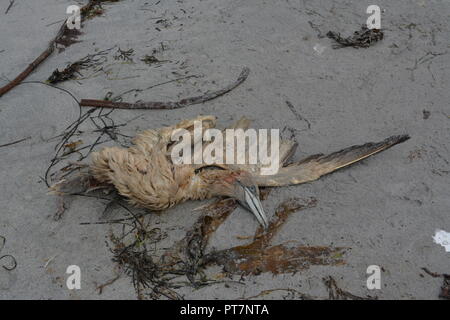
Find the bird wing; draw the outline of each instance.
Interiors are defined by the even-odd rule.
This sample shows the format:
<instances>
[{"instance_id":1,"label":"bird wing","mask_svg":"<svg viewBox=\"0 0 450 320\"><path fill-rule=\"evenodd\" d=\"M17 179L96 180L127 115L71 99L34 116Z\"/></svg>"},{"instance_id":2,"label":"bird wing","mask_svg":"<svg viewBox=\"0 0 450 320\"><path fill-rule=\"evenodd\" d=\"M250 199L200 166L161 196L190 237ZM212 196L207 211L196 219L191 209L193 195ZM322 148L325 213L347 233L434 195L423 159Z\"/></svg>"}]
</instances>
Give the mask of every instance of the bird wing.
<instances>
[{"instance_id":1,"label":"bird wing","mask_svg":"<svg viewBox=\"0 0 450 320\"><path fill-rule=\"evenodd\" d=\"M184 120L175 125L164 127L157 129L152 129L143 131L136 135L136 136L133 140L134 147L132 148L141 154L148 155L155 151L158 152L166 152L170 155L171 148L175 142L172 138L173 133L177 130L183 129L193 133L194 129L194 123L201 120L202 130L210 128L214 128L216 124L216 116L198 116L197 118Z\"/></svg>"},{"instance_id":2,"label":"bird wing","mask_svg":"<svg viewBox=\"0 0 450 320\"><path fill-rule=\"evenodd\" d=\"M214 164L214 166L220 167L224 169L241 170L253 173L253 174L258 175L263 165L260 162L259 156L256 164L249 163L249 159L248 155L251 149L250 144L246 140L245 147L245 152L247 156L245 158L245 162L240 164L236 163L228 164ZM286 164L290 157L294 154L297 147L297 142L290 140L281 140L279 144L279 166L281 167ZM226 128L222 130L223 136L223 140L227 142L227 129L233 129L235 130L240 129L245 130L249 129L251 122L248 118L242 117L237 121L233 124ZM203 167L212 166L204 164L194 166L196 170ZM237 160L237 149L235 145L234 155L234 159ZM225 156L227 152L226 145L224 145L223 154ZM210 142L205 142L203 146L207 146ZM258 141L256 143L257 145L260 137L257 137ZM270 146L270 137L268 140Z\"/></svg>"},{"instance_id":3,"label":"bird wing","mask_svg":"<svg viewBox=\"0 0 450 320\"><path fill-rule=\"evenodd\" d=\"M282 186L299 184L313 181L318 179L322 176L362 160L372 155L387 149L395 145L403 142L409 139L409 135L392 136L380 142L376 143L371 142L361 145L352 146L331 154L327 155L320 154L309 157L301 161L279 169L277 174L271 175L256 175L253 177L257 185L262 186Z\"/></svg>"}]
</instances>

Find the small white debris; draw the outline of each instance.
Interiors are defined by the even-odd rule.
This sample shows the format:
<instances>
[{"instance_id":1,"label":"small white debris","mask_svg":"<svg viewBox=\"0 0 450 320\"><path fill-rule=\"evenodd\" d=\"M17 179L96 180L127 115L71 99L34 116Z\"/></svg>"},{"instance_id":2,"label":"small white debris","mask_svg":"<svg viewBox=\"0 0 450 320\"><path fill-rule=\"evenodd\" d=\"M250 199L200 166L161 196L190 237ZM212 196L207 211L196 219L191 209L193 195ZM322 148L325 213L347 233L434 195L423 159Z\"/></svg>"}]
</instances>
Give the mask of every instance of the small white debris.
<instances>
[{"instance_id":1,"label":"small white debris","mask_svg":"<svg viewBox=\"0 0 450 320\"><path fill-rule=\"evenodd\" d=\"M321 54L325 51L326 47L326 46L318 44L315 44L313 48L315 52L319 55L323 55Z\"/></svg>"},{"instance_id":2,"label":"small white debris","mask_svg":"<svg viewBox=\"0 0 450 320\"><path fill-rule=\"evenodd\" d=\"M446 252L450 252L450 233L442 230L436 230L435 234L433 237L434 242L437 244L439 244L444 247Z\"/></svg>"}]
</instances>

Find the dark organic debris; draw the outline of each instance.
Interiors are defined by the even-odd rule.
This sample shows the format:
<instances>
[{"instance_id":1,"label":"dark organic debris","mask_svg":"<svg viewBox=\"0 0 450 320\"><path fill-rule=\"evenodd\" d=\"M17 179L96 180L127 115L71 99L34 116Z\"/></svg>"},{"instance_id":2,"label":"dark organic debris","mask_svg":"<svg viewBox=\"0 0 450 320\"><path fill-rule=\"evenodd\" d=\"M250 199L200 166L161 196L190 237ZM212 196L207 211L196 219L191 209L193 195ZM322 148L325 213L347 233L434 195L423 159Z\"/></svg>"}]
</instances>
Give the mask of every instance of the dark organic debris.
<instances>
[{"instance_id":1,"label":"dark organic debris","mask_svg":"<svg viewBox=\"0 0 450 320\"><path fill-rule=\"evenodd\" d=\"M160 25L165 28L167 28L171 26L171 22L166 19L158 19L155 23Z\"/></svg>"},{"instance_id":2,"label":"dark organic debris","mask_svg":"<svg viewBox=\"0 0 450 320\"><path fill-rule=\"evenodd\" d=\"M67 26L67 20L64 20L63 24L60 27L56 35L49 43L47 47L34 61L29 64L27 68L23 71L15 78L3 87L0 87L0 97L18 85L24 80L42 63L53 53L58 44L69 45L76 42L76 31L71 30ZM121 0L90 0L87 4L81 8L81 17L82 21L89 18L91 12L94 8L99 6L102 2L116 2Z\"/></svg>"},{"instance_id":3,"label":"dark organic debris","mask_svg":"<svg viewBox=\"0 0 450 320\"><path fill-rule=\"evenodd\" d=\"M174 247L176 251L169 252L165 255L172 260L176 257L184 262L186 270L186 275L191 283L198 288L202 283L197 281L195 277L202 268L202 259L204 258L206 246L211 235L227 218L237 207L237 202L233 199L223 199L225 200L220 200L205 208L205 214L199 218L193 226L187 233L184 239L178 243Z\"/></svg>"},{"instance_id":4,"label":"dark organic debris","mask_svg":"<svg viewBox=\"0 0 450 320\"><path fill-rule=\"evenodd\" d=\"M364 297L357 296L338 287L337 283L333 277L329 276L324 278L323 279L324 283L328 290L329 294L329 299L332 300L375 300L379 298L370 296Z\"/></svg>"},{"instance_id":5,"label":"dark organic debris","mask_svg":"<svg viewBox=\"0 0 450 320\"><path fill-rule=\"evenodd\" d=\"M190 105L199 104L212 100L229 92L246 80L249 74L249 69L245 67L236 81L222 89L205 94L200 96L185 98L179 101L173 102L137 102L135 103L119 102L104 100L82 99L79 106L87 106L120 109L176 109L185 107Z\"/></svg>"},{"instance_id":6,"label":"dark organic debris","mask_svg":"<svg viewBox=\"0 0 450 320\"><path fill-rule=\"evenodd\" d=\"M57 39L55 41L56 46L57 44L58 51L59 53L63 51L68 47L76 43L81 42L77 39L82 33L82 32L76 29L70 29L66 28L62 35Z\"/></svg>"},{"instance_id":7,"label":"dark organic debris","mask_svg":"<svg viewBox=\"0 0 450 320\"><path fill-rule=\"evenodd\" d=\"M47 80L49 83L54 84L65 81L71 79L75 78L75 73L78 73L79 69L79 66L75 63L71 64L61 71L60 72L57 68Z\"/></svg>"},{"instance_id":8,"label":"dark organic debris","mask_svg":"<svg viewBox=\"0 0 450 320\"><path fill-rule=\"evenodd\" d=\"M178 299L182 298L173 290L185 286L192 286L197 288L219 282L212 280L206 279L202 274L199 264L204 252L209 237L237 206L236 202L231 199L219 200L205 208L205 214L201 216L184 238L165 250L159 257L147 251L147 244L142 241L140 246L135 242L128 245L124 244L124 239L114 238L115 247L113 260L123 266L132 279L134 286L139 297L144 298L143 289L151 289L149 297L155 300L162 295L169 299ZM134 229L134 234L146 233L145 227L143 231L141 225ZM177 281L182 275L188 278L189 282Z\"/></svg>"},{"instance_id":9,"label":"dark organic debris","mask_svg":"<svg viewBox=\"0 0 450 320\"><path fill-rule=\"evenodd\" d=\"M113 48L105 50L96 53L88 55L81 59L73 63L69 64L66 68L61 71L57 68L47 80L51 84L56 84L68 80L75 79L77 74L81 76L80 70L81 71L88 68L93 67L100 65L106 61L105 55Z\"/></svg>"},{"instance_id":10,"label":"dark organic debris","mask_svg":"<svg viewBox=\"0 0 450 320\"><path fill-rule=\"evenodd\" d=\"M450 300L450 274L441 274L434 272L432 272L425 267L421 269L431 276L435 278L442 277L443 279L443 283L441 287L441 290L439 294L439 298Z\"/></svg>"},{"instance_id":11,"label":"dark organic debris","mask_svg":"<svg viewBox=\"0 0 450 320\"><path fill-rule=\"evenodd\" d=\"M286 292L286 294L281 298L284 300L312 300L315 298L313 297L308 295L300 292L297 290L290 288L277 288L275 289L270 289L261 291L260 293L254 296L241 298L241 300L249 300L263 297L275 292Z\"/></svg>"},{"instance_id":12,"label":"dark organic debris","mask_svg":"<svg viewBox=\"0 0 450 320\"><path fill-rule=\"evenodd\" d=\"M118 275L104 283L100 285L97 285L96 290L98 290L98 294L101 295L103 292L104 288L110 285L111 285L119 279L121 275L120 274Z\"/></svg>"},{"instance_id":13,"label":"dark organic debris","mask_svg":"<svg viewBox=\"0 0 450 320\"><path fill-rule=\"evenodd\" d=\"M115 60L120 60L124 61L133 62L132 57L134 54L134 49L124 50L118 48L117 52L114 57Z\"/></svg>"},{"instance_id":14,"label":"dark organic debris","mask_svg":"<svg viewBox=\"0 0 450 320\"><path fill-rule=\"evenodd\" d=\"M255 235L253 242L247 245L239 246L224 250L212 252L206 255L202 260L202 265L206 266L212 264L223 266L225 272L233 274L250 274L257 275L261 273L270 272L274 274L293 272L303 269L307 269L311 265L340 265L346 263L341 259L347 248L312 247L310 246L296 246L291 242L270 246L270 241L278 230L286 221L290 214L303 209L314 207L318 203L316 199L312 198L307 201L301 201L297 199L290 200L282 203L276 211L275 218L270 224L267 231L263 232L262 227L259 227Z\"/></svg>"},{"instance_id":15,"label":"dark organic debris","mask_svg":"<svg viewBox=\"0 0 450 320\"><path fill-rule=\"evenodd\" d=\"M132 229L128 232L123 231L120 237L112 233L110 237L111 241L114 245L112 251L114 255L113 259L125 273L131 277L134 286L139 298L144 298L143 290L151 288L150 298L157 299L162 295L169 299L178 299L182 298L173 289L177 288L181 286L171 282L172 279L178 275L184 273L175 266L171 266L153 257L154 252L147 247L151 244L154 244L162 240L166 235L158 228L147 230L148 226L144 224L143 217L135 217L132 223ZM133 240L130 244L126 245L124 241L127 236Z\"/></svg>"},{"instance_id":16,"label":"dark organic debris","mask_svg":"<svg viewBox=\"0 0 450 320\"><path fill-rule=\"evenodd\" d=\"M43 179L49 188L53 181L60 181L70 176L75 175L75 177L63 182L71 190L81 189L78 191L72 191L69 193L77 193L89 190L96 189L97 186L94 180L85 174L87 165L80 162L86 159L96 146L113 140L123 145L128 142L129 137L120 133L119 128L128 124L126 123L117 124L110 116L114 110L110 110L106 112L102 109L92 108L83 113L80 107L80 114L78 118L64 130L64 132L53 138L60 138L59 142L55 148L55 155L51 160ZM92 143L82 144L80 140L73 137L78 137L84 133L80 127L87 122L93 126L92 132L97 134ZM57 170L52 171L61 161L66 160L72 156L78 156L75 162L70 162ZM58 189L63 189L60 185ZM119 138L124 141L121 142Z\"/></svg>"},{"instance_id":17,"label":"dark organic debris","mask_svg":"<svg viewBox=\"0 0 450 320\"><path fill-rule=\"evenodd\" d=\"M14 270L17 266L17 262L14 256L7 254L8 255L4 255L0 256L0 261L5 260L9 260L9 263L3 264L2 266L5 270L10 271ZM0 236L0 252L2 251L6 243L6 238L2 236Z\"/></svg>"},{"instance_id":18,"label":"dark organic debris","mask_svg":"<svg viewBox=\"0 0 450 320\"><path fill-rule=\"evenodd\" d=\"M316 24L311 21L308 21L308 22L312 29L316 31L317 33L318 38L323 38L325 37L319 27L320 26Z\"/></svg>"},{"instance_id":19,"label":"dark organic debris","mask_svg":"<svg viewBox=\"0 0 450 320\"><path fill-rule=\"evenodd\" d=\"M10 0L10 2L5 12L5 15L8 14L8 13L14 4L15 0Z\"/></svg>"},{"instance_id":20,"label":"dark organic debris","mask_svg":"<svg viewBox=\"0 0 450 320\"><path fill-rule=\"evenodd\" d=\"M294 115L295 116L297 120L301 121L305 121L308 127L308 129L311 129L311 123L305 118L301 116L290 101L287 100L285 101L288 107Z\"/></svg>"},{"instance_id":21,"label":"dark organic debris","mask_svg":"<svg viewBox=\"0 0 450 320\"><path fill-rule=\"evenodd\" d=\"M163 296L168 299L182 299L176 289L187 286L198 288L214 284L228 282L233 280L223 280L225 276L250 274L255 275L265 272L276 274L296 272L312 265L340 265L345 263L343 257L347 248L338 248L303 246L290 242L274 245L270 244L271 240L292 213L316 206L317 199L302 200L294 199L281 203L275 212L275 216L266 231L259 226L250 244L219 251L206 252L206 247L211 236L217 229L237 207L237 202L233 199L225 199L219 200L203 208L204 212L186 233L185 237L166 248L157 248L158 242L165 238L166 234L159 228L150 227L150 218L144 214L138 215L122 203L124 199L116 194L109 198L105 211L115 202L119 204L129 213L130 217L82 224L99 224L122 225L121 236L112 232L110 237L112 245L113 261L117 263L120 269L131 277L134 287L139 298L159 299ZM90 196L84 193L90 189L104 188L96 185L94 181L82 175L75 184L81 185L82 193L74 193L80 196ZM212 280L204 274L209 265L221 265L225 272L214 276ZM290 294L305 299L310 297L287 290ZM64 187L73 190L73 186L68 185ZM76 170L77 165L67 170ZM105 287L99 286L99 293ZM266 188L264 194L271 190Z\"/></svg>"},{"instance_id":22,"label":"dark organic debris","mask_svg":"<svg viewBox=\"0 0 450 320\"><path fill-rule=\"evenodd\" d=\"M9 146L25 141L31 138L32 137L25 137L27 138L23 138L15 141L0 145L0 148L3 147Z\"/></svg>"},{"instance_id":23,"label":"dark organic debris","mask_svg":"<svg viewBox=\"0 0 450 320\"><path fill-rule=\"evenodd\" d=\"M140 60L144 62L145 64L150 65L157 63L160 63L169 62L169 60L161 60L157 59L154 55L145 55L144 57L140 59Z\"/></svg>"},{"instance_id":24,"label":"dark organic debris","mask_svg":"<svg viewBox=\"0 0 450 320\"><path fill-rule=\"evenodd\" d=\"M429 118L431 114L431 112L427 110L424 109L423 112L423 119L425 120Z\"/></svg>"},{"instance_id":25,"label":"dark organic debris","mask_svg":"<svg viewBox=\"0 0 450 320\"><path fill-rule=\"evenodd\" d=\"M360 31L355 31L353 35L344 39L338 32L330 31L326 34L328 38L335 40L338 44L333 46L334 49L346 47L360 48L359 47L365 48L369 47L374 44L374 43L383 39L384 35L383 31L379 29L368 29L366 25L363 25Z\"/></svg>"},{"instance_id":26,"label":"dark organic debris","mask_svg":"<svg viewBox=\"0 0 450 320\"><path fill-rule=\"evenodd\" d=\"M346 248L339 248L296 246L291 242L274 245L270 245L272 238L293 212L316 206L317 200L313 198L305 201L296 199L283 202L276 211L275 216L266 232L259 226L251 244L218 251L206 252L206 246L211 236L217 229L237 207L237 202L232 199L219 200L203 208L204 212L181 240L167 248L157 248L157 243L167 236L160 228L150 227L150 218L144 214L138 215L122 203L123 199L115 194L106 207L105 212L114 200L129 213L130 217L84 224L101 224L122 225L121 236L111 232L113 260L123 272L130 276L138 297L156 299L163 297L170 299L183 299L176 290L182 287L189 286L196 288L229 281L219 280L228 275L258 274L264 272L271 272L275 274L294 272L307 268L311 265L339 265L344 264L343 258ZM225 272L215 276L211 279L207 278L204 272L209 265L218 265L223 267ZM84 177L77 184L84 184L84 191L88 188L96 189L95 183ZM288 291L303 299L310 298L305 295L299 295L292 291ZM79 196L90 196L80 192ZM105 287L99 286L99 293Z\"/></svg>"},{"instance_id":27,"label":"dark organic debris","mask_svg":"<svg viewBox=\"0 0 450 320\"><path fill-rule=\"evenodd\" d=\"M443 284L441 287L441 292L439 295L439 297L445 299L450 300L450 275L446 275L448 274L444 275L443 274L444 280L443 279Z\"/></svg>"},{"instance_id":28,"label":"dark organic debris","mask_svg":"<svg viewBox=\"0 0 450 320\"><path fill-rule=\"evenodd\" d=\"M131 277L138 297L142 299L146 297L157 299L163 296L169 299L179 299L183 298L174 290L186 286L193 286L197 288L219 282L207 279L203 276L199 264L204 254L204 249L210 236L237 206L236 202L231 199L219 200L205 208L206 212L202 215L183 239L175 243L172 247L165 249L161 255L156 255L155 249L150 247L165 237L159 228L154 228L147 231L148 226L143 221L144 217L136 217L131 222L131 230L122 230L122 236L111 234L111 241L114 246L112 250L114 255L113 259L121 268L127 274ZM187 277L189 282L178 280L183 276ZM130 228L130 221L126 225Z\"/></svg>"},{"instance_id":29,"label":"dark organic debris","mask_svg":"<svg viewBox=\"0 0 450 320\"><path fill-rule=\"evenodd\" d=\"M107 92L109 93L105 96L104 101L111 101L118 102L122 101L122 96L134 92L136 97L138 93L163 85L174 82L177 82L182 80L186 80L191 78L195 78L198 76L194 75L190 75L188 76L182 77L155 84L143 89L135 88L137 89L131 89L121 93L114 96L112 96L112 92Z\"/></svg>"},{"instance_id":30,"label":"dark organic debris","mask_svg":"<svg viewBox=\"0 0 450 320\"><path fill-rule=\"evenodd\" d=\"M59 221L62 217L67 208L65 201L63 196L59 196L58 199L58 207L56 211L53 216L53 220L55 221Z\"/></svg>"},{"instance_id":31,"label":"dark organic debris","mask_svg":"<svg viewBox=\"0 0 450 320\"><path fill-rule=\"evenodd\" d=\"M81 14L83 19L88 20L104 13L104 10L101 4L103 3L112 2L117 2L121 0L89 0L88 4L81 8Z\"/></svg>"}]
</instances>

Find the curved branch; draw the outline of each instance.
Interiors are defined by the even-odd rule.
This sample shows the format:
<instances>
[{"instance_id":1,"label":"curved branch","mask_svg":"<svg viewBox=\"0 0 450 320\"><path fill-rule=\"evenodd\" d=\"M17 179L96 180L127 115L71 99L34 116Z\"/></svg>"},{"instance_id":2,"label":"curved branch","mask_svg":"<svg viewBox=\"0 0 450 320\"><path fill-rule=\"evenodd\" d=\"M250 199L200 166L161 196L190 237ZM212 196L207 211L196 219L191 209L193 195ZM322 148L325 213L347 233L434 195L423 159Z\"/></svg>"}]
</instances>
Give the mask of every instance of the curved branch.
<instances>
[{"instance_id":1,"label":"curved branch","mask_svg":"<svg viewBox=\"0 0 450 320\"><path fill-rule=\"evenodd\" d=\"M34 70L46 59L54 52L56 42L61 39L65 32L66 28L66 19L63 24L60 28L56 37L51 41L46 49L22 72L13 80L6 85L0 88L0 97L12 89L24 80Z\"/></svg>"},{"instance_id":2,"label":"curved branch","mask_svg":"<svg viewBox=\"0 0 450 320\"><path fill-rule=\"evenodd\" d=\"M51 41L48 46L31 64L14 79L4 86L0 88L0 97L15 87L19 84L26 78L44 61L54 52L57 43L61 41L65 35L72 30L67 27L67 19L65 19L58 32L55 38ZM82 21L88 13L94 6L100 4L106 0L90 0L87 4L80 9Z\"/></svg>"},{"instance_id":3,"label":"curved branch","mask_svg":"<svg viewBox=\"0 0 450 320\"><path fill-rule=\"evenodd\" d=\"M83 99L81 100L80 105L86 107L88 106L95 107L126 109L166 109L166 110L182 108L190 105L199 104L214 99L227 93L235 88L247 79L250 71L248 67L244 67L237 80L229 85L219 90L199 96L186 98L175 102L139 102L133 103L121 102L117 102L105 100Z\"/></svg>"}]
</instances>

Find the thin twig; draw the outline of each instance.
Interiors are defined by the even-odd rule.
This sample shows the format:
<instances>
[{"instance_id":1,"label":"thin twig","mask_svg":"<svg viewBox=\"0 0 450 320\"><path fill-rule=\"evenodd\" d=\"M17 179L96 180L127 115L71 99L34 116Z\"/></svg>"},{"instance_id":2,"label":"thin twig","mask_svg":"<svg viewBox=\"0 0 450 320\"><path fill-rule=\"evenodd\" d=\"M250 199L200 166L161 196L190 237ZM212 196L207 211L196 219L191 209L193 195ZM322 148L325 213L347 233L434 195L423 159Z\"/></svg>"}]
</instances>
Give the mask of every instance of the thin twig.
<instances>
[{"instance_id":1,"label":"thin twig","mask_svg":"<svg viewBox=\"0 0 450 320\"><path fill-rule=\"evenodd\" d=\"M19 84L26 78L44 61L54 52L57 43L62 41L63 37L73 31L66 26L67 19L65 19L63 23L59 29L57 34L49 43L47 47L30 65L15 78L6 85L0 88L0 97L15 87ZM82 20L86 17L86 13L96 5L102 2L102 0L90 0L87 4L80 9L81 13Z\"/></svg>"},{"instance_id":2,"label":"thin twig","mask_svg":"<svg viewBox=\"0 0 450 320\"><path fill-rule=\"evenodd\" d=\"M168 110L182 108L191 105L203 103L216 98L232 90L246 80L249 74L249 68L245 67L244 68L236 81L222 89L199 96L186 98L176 102L138 102L134 103L118 102L104 100L82 99L79 106L85 107L87 106L108 108L127 109L164 109Z\"/></svg>"},{"instance_id":3,"label":"thin twig","mask_svg":"<svg viewBox=\"0 0 450 320\"><path fill-rule=\"evenodd\" d=\"M288 107L294 115L298 120L305 121L307 123L308 129L311 129L311 125L309 121L305 118L300 115L290 101L287 100L285 101Z\"/></svg>"},{"instance_id":4,"label":"thin twig","mask_svg":"<svg viewBox=\"0 0 450 320\"><path fill-rule=\"evenodd\" d=\"M31 138L30 136L19 140L4 144L0 145L0 149L2 147L4 147L16 144L22 142Z\"/></svg>"},{"instance_id":5,"label":"thin twig","mask_svg":"<svg viewBox=\"0 0 450 320\"><path fill-rule=\"evenodd\" d=\"M96 287L96 290L98 290L98 294L101 295L103 293L103 289L108 286L113 284L115 282L120 278L121 274L118 274L118 275L111 279L105 283Z\"/></svg>"},{"instance_id":6,"label":"thin twig","mask_svg":"<svg viewBox=\"0 0 450 320\"><path fill-rule=\"evenodd\" d=\"M25 79L34 70L47 58L52 54L55 48L55 44L58 39L60 39L64 32L66 26L65 22L59 30L57 36L51 41L46 49L22 72L13 80L3 87L0 88L0 97L15 87Z\"/></svg>"},{"instance_id":7,"label":"thin twig","mask_svg":"<svg viewBox=\"0 0 450 320\"><path fill-rule=\"evenodd\" d=\"M16 0L10 0L10 3L5 12L5 15L8 14L9 11L13 5L15 1Z\"/></svg>"}]
</instances>

